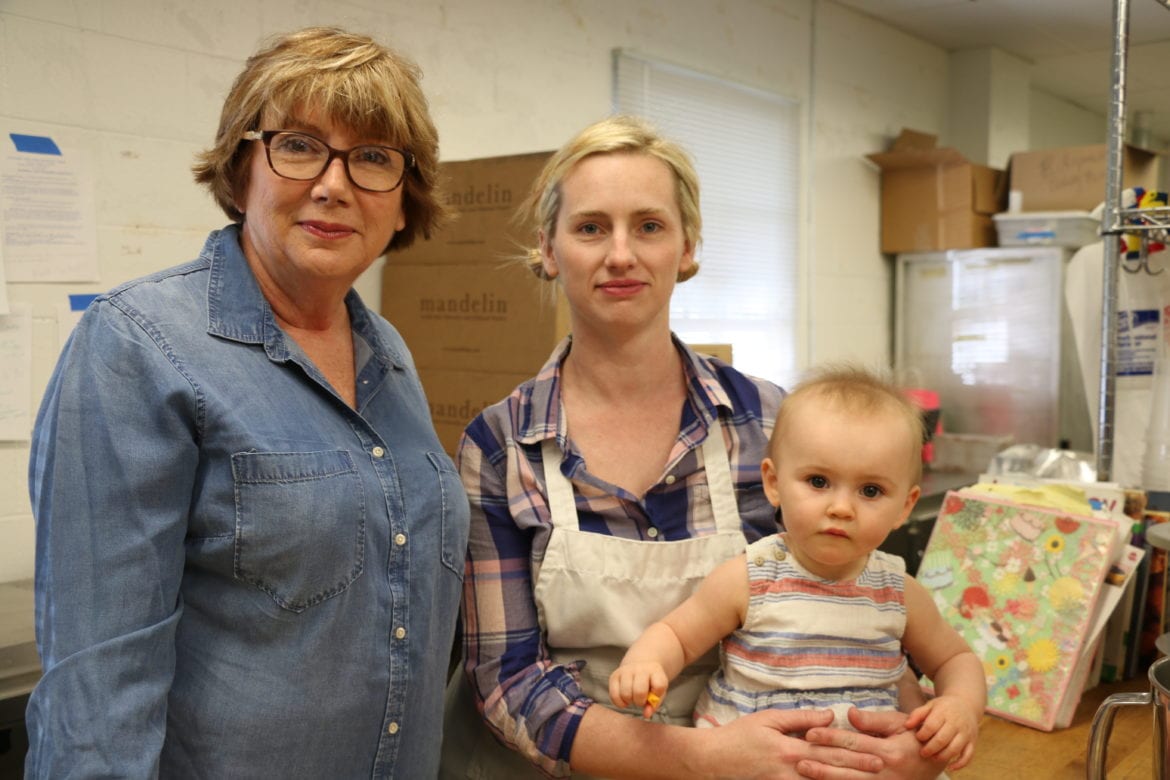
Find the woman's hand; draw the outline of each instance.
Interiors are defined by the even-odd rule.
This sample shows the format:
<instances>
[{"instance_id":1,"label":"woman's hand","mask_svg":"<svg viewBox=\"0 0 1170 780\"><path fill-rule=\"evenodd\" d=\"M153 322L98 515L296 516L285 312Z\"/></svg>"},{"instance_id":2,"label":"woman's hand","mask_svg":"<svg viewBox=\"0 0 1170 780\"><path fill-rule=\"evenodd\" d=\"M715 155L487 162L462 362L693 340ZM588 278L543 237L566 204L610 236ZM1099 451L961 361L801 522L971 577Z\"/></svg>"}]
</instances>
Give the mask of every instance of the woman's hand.
<instances>
[{"instance_id":1,"label":"woman's hand","mask_svg":"<svg viewBox=\"0 0 1170 780\"><path fill-rule=\"evenodd\" d=\"M696 738L707 740L702 753L709 760L699 773L706 777L734 778L738 780L787 780L804 776L877 777L885 765L877 755L826 744L812 744L801 737L808 730L835 731L823 728L832 722L832 712L825 710L795 711L765 710L742 717L724 726L711 729L696 729ZM846 773L838 775L806 775L797 769L806 766ZM908 732L916 758L918 744Z\"/></svg>"},{"instance_id":2,"label":"woman's hand","mask_svg":"<svg viewBox=\"0 0 1170 780\"><path fill-rule=\"evenodd\" d=\"M934 779L946 769L946 762L922 757L920 744L915 733L905 728L906 714L898 712L864 712L854 708L849 711L849 720L858 732L829 728L813 728L804 735L807 741L818 746L828 746L878 758L883 767L874 774L866 774L826 762L818 758L801 762L798 766L802 776L827 780L873 780L894 779L903 780Z\"/></svg>"}]
</instances>

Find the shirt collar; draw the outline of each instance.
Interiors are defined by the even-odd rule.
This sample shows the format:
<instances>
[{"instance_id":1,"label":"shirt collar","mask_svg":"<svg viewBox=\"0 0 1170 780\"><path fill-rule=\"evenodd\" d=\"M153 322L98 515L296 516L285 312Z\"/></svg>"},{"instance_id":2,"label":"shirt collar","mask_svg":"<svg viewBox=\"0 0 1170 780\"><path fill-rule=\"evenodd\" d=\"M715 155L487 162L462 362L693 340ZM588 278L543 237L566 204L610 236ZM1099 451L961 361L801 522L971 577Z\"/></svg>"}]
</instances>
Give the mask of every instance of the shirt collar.
<instances>
[{"instance_id":1,"label":"shirt collar","mask_svg":"<svg viewBox=\"0 0 1170 780\"><path fill-rule=\"evenodd\" d=\"M571 334L560 342L544 365L533 379L531 391L519 412L521 426L516 439L521 443L534 444L555 436L564 449L567 431L561 410L560 388L562 363L571 349ZM710 362L697 354L672 333L672 341L682 356L689 397L708 425L717 418L719 407L732 411L731 401Z\"/></svg>"},{"instance_id":2,"label":"shirt collar","mask_svg":"<svg viewBox=\"0 0 1170 780\"><path fill-rule=\"evenodd\" d=\"M233 224L210 234L200 255L210 268L207 294L208 334L244 343L263 344L270 358L277 361L289 360L294 350L276 323L269 303L264 297L243 253L240 242L240 226ZM350 288L345 300L350 316L352 329L370 348L374 355L395 368L406 368L406 357L387 343L381 337L367 309L356 292Z\"/></svg>"}]
</instances>

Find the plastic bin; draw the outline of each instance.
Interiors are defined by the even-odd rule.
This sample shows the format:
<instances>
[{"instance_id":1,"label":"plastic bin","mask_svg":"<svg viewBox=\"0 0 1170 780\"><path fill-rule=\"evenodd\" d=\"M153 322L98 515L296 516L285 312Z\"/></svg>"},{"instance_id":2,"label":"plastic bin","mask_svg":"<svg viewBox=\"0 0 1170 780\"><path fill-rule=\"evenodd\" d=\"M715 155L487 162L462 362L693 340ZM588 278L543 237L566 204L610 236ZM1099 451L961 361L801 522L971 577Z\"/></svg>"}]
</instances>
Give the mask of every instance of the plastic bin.
<instances>
[{"instance_id":1,"label":"plastic bin","mask_svg":"<svg viewBox=\"0 0 1170 780\"><path fill-rule=\"evenodd\" d=\"M1061 211L1057 212L1005 212L993 216L1000 246L1028 246L1041 245L1077 248L1098 241L1100 222L1088 212L1078 211Z\"/></svg>"}]
</instances>

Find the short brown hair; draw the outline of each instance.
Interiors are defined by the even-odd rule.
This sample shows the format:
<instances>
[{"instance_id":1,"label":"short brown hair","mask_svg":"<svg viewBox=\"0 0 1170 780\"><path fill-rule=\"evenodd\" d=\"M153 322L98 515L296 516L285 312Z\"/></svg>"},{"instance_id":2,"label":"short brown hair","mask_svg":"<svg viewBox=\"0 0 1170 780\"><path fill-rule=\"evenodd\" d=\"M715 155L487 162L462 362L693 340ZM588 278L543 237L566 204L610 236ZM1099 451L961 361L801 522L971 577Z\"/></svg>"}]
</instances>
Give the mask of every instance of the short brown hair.
<instances>
[{"instance_id":1,"label":"short brown hair","mask_svg":"<svg viewBox=\"0 0 1170 780\"><path fill-rule=\"evenodd\" d=\"M308 105L360 135L381 139L411 152L416 162L402 181L405 227L394 235L384 251L406 248L420 235L427 239L448 219L448 209L437 190L439 167L438 136L420 85L421 71L413 62L367 37L332 27L311 27L276 37L249 58L225 99L214 146L200 153L192 169L197 182L208 187L217 204L234 223L245 219L236 201L248 186L249 164L255 145L243 140L243 133L260 129L261 116L271 116L277 125Z\"/></svg>"},{"instance_id":2,"label":"short brown hair","mask_svg":"<svg viewBox=\"0 0 1170 780\"><path fill-rule=\"evenodd\" d=\"M537 228L551 239L561 204L561 185L565 177L583 159L596 155L622 153L649 155L665 163L673 173L685 240L693 251L701 244L702 225L698 176L690 157L682 147L663 136L644 119L627 115L616 115L591 124L569 141L550 158L535 181L531 191L521 208L521 215L531 217ZM539 248L530 249L526 259L529 268L538 276L547 279ZM694 263L680 274L679 281L684 281L696 274L698 266Z\"/></svg>"},{"instance_id":3,"label":"short brown hair","mask_svg":"<svg viewBox=\"0 0 1170 780\"><path fill-rule=\"evenodd\" d=\"M922 462L921 455L926 431L920 411L906 395L903 389L885 375L851 364L830 364L813 370L785 397L778 411L769 446L769 456L776 458L774 450L780 440L783 424L792 413L799 413L799 403L806 398L818 398L859 413L886 411L903 418L908 427L913 483L919 483L922 476Z\"/></svg>"}]
</instances>

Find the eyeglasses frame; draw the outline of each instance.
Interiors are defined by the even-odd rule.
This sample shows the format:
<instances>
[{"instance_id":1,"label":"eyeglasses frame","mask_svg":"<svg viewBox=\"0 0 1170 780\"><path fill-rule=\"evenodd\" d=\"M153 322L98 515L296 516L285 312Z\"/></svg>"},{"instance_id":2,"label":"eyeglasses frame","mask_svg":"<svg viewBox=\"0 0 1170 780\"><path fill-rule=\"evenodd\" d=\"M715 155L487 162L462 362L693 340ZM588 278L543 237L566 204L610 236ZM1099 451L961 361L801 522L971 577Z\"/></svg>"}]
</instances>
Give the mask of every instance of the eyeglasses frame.
<instances>
[{"instance_id":1,"label":"eyeglasses frame","mask_svg":"<svg viewBox=\"0 0 1170 780\"><path fill-rule=\"evenodd\" d=\"M402 185L408 171L415 167L415 157L410 151L379 144L363 144L343 150L332 147L323 140L309 133L291 130L253 130L243 133L243 140L252 141L260 141L264 147L266 159L271 171L279 177L294 181L311 181L319 177L325 172L335 159L340 158L347 177L352 185L364 191L379 193L392 192ZM270 140L278 134L295 134L315 140L328 150L328 156L320 171L312 177L301 179L282 174L277 171L271 159ZM387 190L375 190L362 186L355 181L349 167L349 154L356 150L366 147L372 147L394 151L403 155L404 165L402 176L394 186Z\"/></svg>"}]
</instances>

